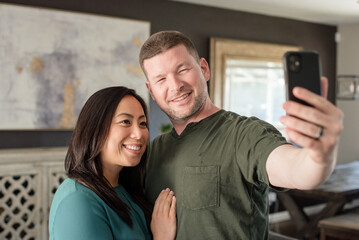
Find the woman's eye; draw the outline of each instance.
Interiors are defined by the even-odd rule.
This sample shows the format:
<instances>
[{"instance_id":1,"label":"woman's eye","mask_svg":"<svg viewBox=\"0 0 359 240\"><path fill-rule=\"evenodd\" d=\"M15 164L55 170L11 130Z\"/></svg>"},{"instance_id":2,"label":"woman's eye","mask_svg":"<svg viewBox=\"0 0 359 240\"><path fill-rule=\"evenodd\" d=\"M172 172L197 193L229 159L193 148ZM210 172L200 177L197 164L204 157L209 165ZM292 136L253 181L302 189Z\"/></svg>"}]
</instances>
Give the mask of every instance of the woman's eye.
<instances>
[{"instance_id":1,"label":"woman's eye","mask_svg":"<svg viewBox=\"0 0 359 240\"><path fill-rule=\"evenodd\" d=\"M128 120L123 120L119 123L123 124L127 124L126 125L130 124L130 121Z\"/></svg>"},{"instance_id":2,"label":"woman's eye","mask_svg":"<svg viewBox=\"0 0 359 240\"><path fill-rule=\"evenodd\" d=\"M141 121L140 126L143 127L147 128L148 127L147 122L142 122Z\"/></svg>"}]
</instances>

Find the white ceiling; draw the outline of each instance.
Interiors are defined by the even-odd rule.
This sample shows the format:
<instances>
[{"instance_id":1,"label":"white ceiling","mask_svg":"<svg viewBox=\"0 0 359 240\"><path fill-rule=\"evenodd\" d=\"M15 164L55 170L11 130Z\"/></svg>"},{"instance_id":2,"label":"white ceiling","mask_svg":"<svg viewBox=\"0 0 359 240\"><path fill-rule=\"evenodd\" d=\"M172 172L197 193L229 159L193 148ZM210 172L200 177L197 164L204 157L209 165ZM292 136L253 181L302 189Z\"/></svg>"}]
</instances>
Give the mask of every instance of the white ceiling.
<instances>
[{"instance_id":1,"label":"white ceiling","mask_svg":"<svg viewBox=\"0 0 359 240\"><path fill-rule=\"evenodd\" d=\"M287 18L331 25L335 25L356 23L359 24L359 0L175 0L173 1L184 2L215 7L255 13L267 15Z\"/></svg>"}]
</instances>

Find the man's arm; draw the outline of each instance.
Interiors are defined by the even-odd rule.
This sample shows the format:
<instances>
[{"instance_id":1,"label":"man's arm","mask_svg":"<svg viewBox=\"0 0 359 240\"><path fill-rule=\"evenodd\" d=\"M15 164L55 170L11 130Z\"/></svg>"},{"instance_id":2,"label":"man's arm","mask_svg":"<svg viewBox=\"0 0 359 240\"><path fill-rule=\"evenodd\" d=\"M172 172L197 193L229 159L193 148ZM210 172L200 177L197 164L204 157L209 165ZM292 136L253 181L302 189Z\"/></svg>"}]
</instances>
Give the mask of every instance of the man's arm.
<instances>
[{"instance_id":1,"label":"man's arm","mask_svg":"<svg viewBox=\"0 0 359 240\"><path fill-rule=\"evenodd\" d=\"M323 96L317 95L305 89L297 87L293 89L293 93L296 97L305 101L314 107L309 107L292 101L288 101L284 103L283 107L287 114L281 118L281 122L286 126L286 134L291 141L303 147L299 148L291 145L284 145L279 147L272 151L267 160L266 166L269 182L274 186L287 188L306 189L310 189L314 188L326 180L332 172L336 163L339 140L339 136L343 128L343 114L341 110L336 107L326 99L328 87L328 80L322 77L322 88ZM323 129L323 134L318 140L317 138L321 126Z\"/></svg>"}]
</instances>

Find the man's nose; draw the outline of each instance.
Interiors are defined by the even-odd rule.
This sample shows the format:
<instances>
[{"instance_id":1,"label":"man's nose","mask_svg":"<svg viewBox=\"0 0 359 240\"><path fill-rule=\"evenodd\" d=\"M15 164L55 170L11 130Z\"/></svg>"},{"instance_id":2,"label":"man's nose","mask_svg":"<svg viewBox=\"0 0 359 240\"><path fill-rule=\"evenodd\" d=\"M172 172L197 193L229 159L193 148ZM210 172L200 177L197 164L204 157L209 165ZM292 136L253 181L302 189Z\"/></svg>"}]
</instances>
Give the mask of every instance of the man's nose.
<instances>
[{"instance_id":1,"label":"man's nose","mask_svg":"<svg viewBox=\"0 0 359 240\"><path fill-rule=\"evenodd\" d=\"M175 92L180 91L180 90L183 86L183 82L179 78L175 76L170 76L168 80L169 84L169 90Z\"/></svg>"}]
</instances>

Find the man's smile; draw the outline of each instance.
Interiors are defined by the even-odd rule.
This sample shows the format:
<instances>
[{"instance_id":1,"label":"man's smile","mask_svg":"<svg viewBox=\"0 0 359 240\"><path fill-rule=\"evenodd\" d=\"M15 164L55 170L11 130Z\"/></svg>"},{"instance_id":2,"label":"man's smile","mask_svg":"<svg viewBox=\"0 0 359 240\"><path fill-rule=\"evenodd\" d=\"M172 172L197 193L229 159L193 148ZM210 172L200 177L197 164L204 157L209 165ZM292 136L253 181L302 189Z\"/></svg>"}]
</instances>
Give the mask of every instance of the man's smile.
<instances>
[{"instance_id":1,"label":"man's smile","mask_svg":"<svg viewBox=\"0 0 359 240\"><path fill-rule=\"evenodd\" d=\"M171 100L171 102L179 102L187 98L191 93L192 92L188 93L187 93L183 95L182 95Z\"/></svg>"}]
</instances>

